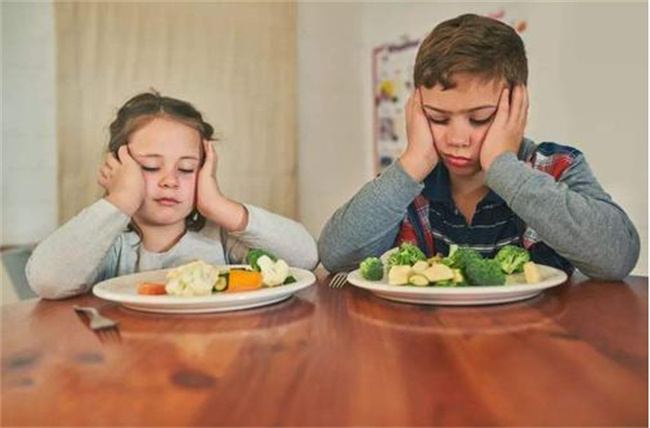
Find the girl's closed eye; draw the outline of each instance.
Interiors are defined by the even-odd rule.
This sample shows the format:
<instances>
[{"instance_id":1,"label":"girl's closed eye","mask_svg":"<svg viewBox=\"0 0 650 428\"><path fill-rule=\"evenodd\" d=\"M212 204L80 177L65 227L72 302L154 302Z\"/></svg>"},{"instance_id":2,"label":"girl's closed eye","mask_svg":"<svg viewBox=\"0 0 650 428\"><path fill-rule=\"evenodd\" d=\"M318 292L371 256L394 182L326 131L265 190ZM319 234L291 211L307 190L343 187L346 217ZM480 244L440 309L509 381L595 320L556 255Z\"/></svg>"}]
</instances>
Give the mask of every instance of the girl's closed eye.
<instances>
[{"instance_id":1,"label":"girl's closed eye","mask_svg":"<svg viewBox=\"0 0 650 428\"><path fill-rule=\"evenodd\" d=\"M197 170L194 168L178 168L178 169L181 173L188 174L194 173Z\"/></svg>"},{"instance_id":2,"label":"girl's closed eye","mask_svg":"<svg viewBox=\"0 0 650 428\"><path fill-rule=\"evenodd\" d=\"M146 172L155 172L159 170L160 168L161 167L153 166L149 166L141 165L142 170Z\"/></svg>"}]
</instances>

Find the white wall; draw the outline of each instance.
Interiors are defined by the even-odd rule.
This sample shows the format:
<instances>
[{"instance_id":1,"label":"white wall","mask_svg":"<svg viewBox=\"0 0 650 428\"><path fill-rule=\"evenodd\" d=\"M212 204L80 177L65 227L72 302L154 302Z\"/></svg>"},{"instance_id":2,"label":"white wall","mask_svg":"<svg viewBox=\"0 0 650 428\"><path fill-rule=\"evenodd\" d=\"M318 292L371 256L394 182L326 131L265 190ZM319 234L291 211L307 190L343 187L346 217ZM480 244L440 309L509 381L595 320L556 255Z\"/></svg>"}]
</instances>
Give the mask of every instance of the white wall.
<instances>
[{"instance_id":1,"label":"white wall","mask_svg":"<svg viewBox=\"0 0 650 428\"><path fill-rule=\"evenodd\" d=\"M2 8L2 162L0 193L2 212L2 229L0 245L32 243L42 239L56 227L58 214L57 189L57 155L55 117L55 92L54 23L53 6L51 2L33 3L3 3Z\"/></svg>"},{"instance_id":2,"label":"white wall","mask_svg":"<svg viewBox=\"0 0 650 428\"><path fill-rule=\"evenodd\" d=\"M424 36L439 22L467 12L486 14L505 8L506 18L525 19L529 27L522 35L527 46L530 66L529 90L531 97L527 135L537 140L555 141L575 146L583 151L602 185L629 214L638 229L643 241L642 253L634 274L647 275L648 269L648 22L647 3L447 3L368 2L352 4L303 3L299 5L299 28L303 28L299 42L300 116L301 219L314 235L318 235L329 215L367 181L372 178L372 108L371 53L374 46L398 41L404 35L413 38ZM314 58L328 66L314 78L314 69L318 69ZM354 38L360 32L360 41Z\"/></svg>"}]
</instances>

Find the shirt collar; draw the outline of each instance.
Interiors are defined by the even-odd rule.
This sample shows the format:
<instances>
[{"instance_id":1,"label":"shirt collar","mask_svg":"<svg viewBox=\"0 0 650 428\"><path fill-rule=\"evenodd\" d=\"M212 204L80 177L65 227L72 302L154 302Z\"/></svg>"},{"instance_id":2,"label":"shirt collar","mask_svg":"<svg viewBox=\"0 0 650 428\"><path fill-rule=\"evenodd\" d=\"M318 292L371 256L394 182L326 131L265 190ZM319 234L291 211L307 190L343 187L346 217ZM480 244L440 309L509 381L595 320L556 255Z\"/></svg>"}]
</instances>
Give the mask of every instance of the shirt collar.
<instances>
[{"instance_id":1,"label":"shirt collar","mask_svg":"<svg viewBox=\"0 0 650 428\"><path fill-rule=\"evenodd\" d=\"M443 203L451 207L456 207L451 195L451 188L448 170L444 164L440 162L428 176L424 179L424 189L422 193L429 201ZM490 189L487 195L479 202L478 206L493 204L505 204L505 201L491 189Z\"/></svg>"}]
</instances>

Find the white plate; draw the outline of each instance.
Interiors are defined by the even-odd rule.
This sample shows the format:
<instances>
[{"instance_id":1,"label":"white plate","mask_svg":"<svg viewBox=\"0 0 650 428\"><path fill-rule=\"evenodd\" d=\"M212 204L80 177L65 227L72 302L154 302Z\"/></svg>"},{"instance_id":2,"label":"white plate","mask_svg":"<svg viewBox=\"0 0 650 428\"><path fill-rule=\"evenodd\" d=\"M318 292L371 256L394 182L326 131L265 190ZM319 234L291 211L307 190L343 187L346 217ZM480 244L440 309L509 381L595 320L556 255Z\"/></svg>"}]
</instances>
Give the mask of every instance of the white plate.
<instances>
[{"instance_id":1,"label":"white plate","mask_svg":"<svg viewBox=\"0 0 650 428\"><path fill-rule=\"evenodd\" d=\"M370 281L363 279L359 270L350 272L347 279L351 284L368 290L380 297L390 300L401 302L434 305L479 305L512 302L532 298L546 289L564 283L567 279L566 273L558 269L543 265L538 265L542 279L542 281L534 284L516 283L500 286L437 287L433 286L424 287L412 286L400 286L390 285L384 281Z\"/></svg>"},{"instance_id":2,"label":"white plate","mask_svg":"<svg viewBox=\"0 0 650 428\"><path fill-rule=\"evenodd\" d=\"M166 295L149 296L137 294L137 285L142 282L165 282L166 275L169 269L145 272L113 278L96 284L93 289L94 294L103 299L119 303L124 306L138 311L168 313L205 313L231 311L252 308L276 303L287 299L296 292L313 284L316 279L312 272L297 268L290 268L290 273L297 279L295 283L257 290L227 293L214 293L208 296L187 297ZM242 267L241 265L225 267L230 268Z\"/></svg>"}]
</instances>

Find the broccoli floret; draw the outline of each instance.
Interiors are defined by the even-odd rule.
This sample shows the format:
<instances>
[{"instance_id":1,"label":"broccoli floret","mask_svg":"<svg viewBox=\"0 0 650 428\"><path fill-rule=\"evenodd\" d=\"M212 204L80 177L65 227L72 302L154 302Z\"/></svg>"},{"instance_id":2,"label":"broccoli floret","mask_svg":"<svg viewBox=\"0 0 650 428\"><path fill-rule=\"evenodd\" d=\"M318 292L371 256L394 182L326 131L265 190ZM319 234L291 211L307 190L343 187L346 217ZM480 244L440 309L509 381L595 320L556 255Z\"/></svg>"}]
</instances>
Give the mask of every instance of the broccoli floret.
<instances>
[{"instance_id":1,"label":"broccoli floret","mask_svg":"<svg viewBox=\"0 0 650 428\"><path fill-rule=\"evenodd\" d=\"M530 261L530 253L524 248L511 245L507 245L500 249L495 258L499 263L503 272L507 274L522 272L524 264Z\"/></svg>"},{"instance_id":2,"label":"broccoli floret","mask_svg":"<svg viewBox=\"0 0 650 428\"><path fill-rule=\"evenodd\" d=\"M493 259L481 259L473 258L468 260L464 270L465 278L469 285L476 286L502 285L505 284L505 276L501 269L499 262Z\"/></svg>"},{"instance_id":3,"label":"broccoli floret","mask_svg":"<svg viewBox=\"0 0 650 428\"><path fill-rule=\"evenodd\" d=\"M273 262L277 261L276 257L270 253L264 250L260 249L250 249L246 256L246 261L251 267L254 271L260 272L261 270L260 266L258 265L257 261L260 257L265 255L269 257Z\"/></svg>"},{"instance_id":4,"label":"broccoli floret","mask_svg":"<svg viewBox=\"0 0 650 428\"><path fill-rule=\"evenodd\" d=\"M379 258L375 257L369 257L361 262L360 267L360 271L363 278L367 280L374 281L378 281L382 279L384 274L384 269L383 264Z\"/></svg>"},{"instance_id":5,"label":"broccoli floret","mask_svg":"<svg viewBox=\"0 0 650 428\"><path fill-rule=\"evenodd\" d=\"M452 252L450 250L450 256L443 260L443 263L453 268L464 270L470 260L480 260L484 258L480 253L475 250L468 248L459 248Z\"/></svg>"},{"instance_id":6,"label":"broccoli floret","mask_svg":"<svg viewBox=\"0 0 650 428\"><path fill-rule=\"evenodd\" d=\"M426 260L426 257L422 251L415 245L409 242L405 242L399 247L398 251L390 255L387 263L389 267L400 265L406 265L411 266L418 261L422 260Z\"/></svg>"}]
</instances>

